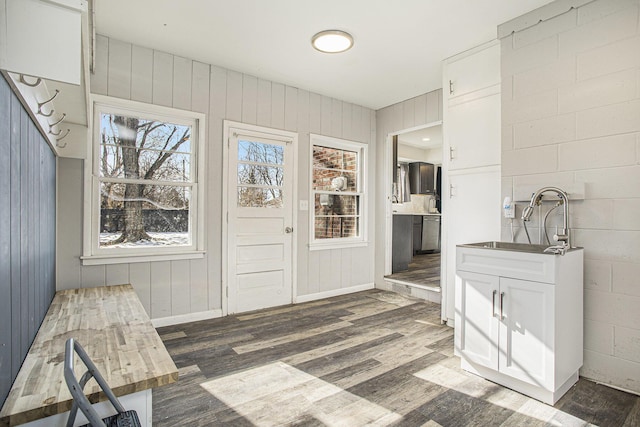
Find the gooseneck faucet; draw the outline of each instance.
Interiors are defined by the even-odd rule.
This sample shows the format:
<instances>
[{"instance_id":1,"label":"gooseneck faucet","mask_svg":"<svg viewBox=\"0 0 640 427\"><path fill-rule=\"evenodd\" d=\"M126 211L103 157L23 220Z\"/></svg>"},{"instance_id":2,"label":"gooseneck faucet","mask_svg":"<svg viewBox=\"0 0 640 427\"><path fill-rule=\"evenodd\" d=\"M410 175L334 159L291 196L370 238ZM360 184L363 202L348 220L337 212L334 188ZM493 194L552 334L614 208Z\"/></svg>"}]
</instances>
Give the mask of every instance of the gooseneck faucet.
<instances>
[{"instance_id":1,"label":"gooseneck faucet","mask_svg":"<svg viewBox=\"0 0 640 427\"><path fill-rule=\"evenodd\" d=\"M563 207L563 226L562 230L554 235L554 239L559 242L561 242L569 248L571 248L571 243L569 225L569 202L567 193L560 188L548 186L550 187L544 187L536 191L532 196L529 204L523 211L521 220L526 221L530 221L535 206L540 205L543 194L547 192L555 192L562 201Z\"/></svg>"}]
</instances>

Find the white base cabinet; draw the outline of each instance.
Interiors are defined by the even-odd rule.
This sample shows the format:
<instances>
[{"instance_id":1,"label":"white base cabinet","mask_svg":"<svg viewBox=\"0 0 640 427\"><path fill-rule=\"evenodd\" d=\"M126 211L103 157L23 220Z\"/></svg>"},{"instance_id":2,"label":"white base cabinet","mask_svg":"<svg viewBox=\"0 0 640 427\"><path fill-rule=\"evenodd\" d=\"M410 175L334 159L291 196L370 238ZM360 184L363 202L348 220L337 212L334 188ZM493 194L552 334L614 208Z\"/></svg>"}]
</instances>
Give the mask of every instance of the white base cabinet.
<instances>
[{"instance_id":1,"label":"white base cabinet","mask_svg":"<svg viewBox=\"0 0 640 427\"><path fill-rule=\"evenodd\" d=\"M583 338L583 249L568 251L564 256L457 246L455 345L456 352L461 358L464 369L549 404L553 404L578 380L578 370L582 366Z\"/></svg>"}]
</instances>

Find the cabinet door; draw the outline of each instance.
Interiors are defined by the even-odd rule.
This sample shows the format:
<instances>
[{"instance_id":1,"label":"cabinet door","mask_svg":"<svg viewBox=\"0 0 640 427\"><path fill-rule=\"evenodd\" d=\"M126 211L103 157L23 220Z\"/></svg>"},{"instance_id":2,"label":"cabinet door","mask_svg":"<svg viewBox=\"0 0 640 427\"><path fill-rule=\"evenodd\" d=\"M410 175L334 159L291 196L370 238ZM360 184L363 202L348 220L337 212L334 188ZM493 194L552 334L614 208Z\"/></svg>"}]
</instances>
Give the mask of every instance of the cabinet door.
<instances>
[{"instance_id":1,"label":"cabinet door","mask_svg":"<svg viewBox=\"0 0 640 427\"><path fill-rule=\"evenodd\" d=\"M413 215L401 215L393 215L392 246L392 273L408 270L408 264L412 261L413 250L412 236L413 234Z\"/></svg>"},{"instance_id":2,"label":"cabinet door","mask_svg":"<svg viewBox=\"0 0 640 427\"><path fill-rule=\"evenodd\" d=\"M455 341L456 349L462 357L469 361L497 370L499 357L498 346L499 323L496 315L496 307L499 288L499 277L462 271L458 271L456 275L456 296Z\"/></svg>"},{"instance_id":3,"label":"cabinet door","mask_svg":"<svg viewBox=\"0 0 640 427\"><path fill-rule=\"evenodd\" d=\"M474 51L462 53L445 61L445 82L444 89L448 91L447 95L449 99L468 94L500 83L500 44L496 41L480 46Z\"/></svg>"},{"instance_id":4,"label":"cabinet door","mask_svg":"<svg viewBox=\"0 0 640 427\"><path fill-rule=\"evenodd\" d=\"M443 247L446 252L445 266L446 270L445 309L446 318L454 318L454 297L453 293L456 268L456 245L461 244L485 241L500 240L501 201L500 194L500 173L497 169L489 172L449 175L446 183L447 187L443 202L443 227L446 227L446 243Z\"/></svg>"},{"instance_id":5,"label":"cabinet door","mask_svg":"<svg viewBox=\"0 0 640 427\"><path fill-rule=\"evenodd\" d=\"M510 376L531 384L549 389L553 388L553 362L554 344L553 339L554 311L554 285L542 283L506 278L500 278L501 303L499 304L503 314L500 324L500 356L499 371Z\"/></svg>"},{"instance_id":6,"label":"cabinet door","mask_svg":"<svg viewBox=\"0 0 640 427\"><path fill-rule=\"evenodd\" d=\"M13 72L60 81L76 85L81 83L82 66L81 62L82 56L81 42L82 12L86 10L86 2L51 0L47 1L37 0L7 0L0 3L0 27L0 68Z\"/></svg>"},{"instance_id":7,"label":"cabinet door","mask_svg":"<svg viewBox=\"0 0 640 427\"><path fill-rule=\"evenodd\" d=\"M499 165L501 161L501 96L499 92L484 97L448 107L446 125L446 142L445 155L449 156L448 167L449 171L461 169L494 165Z\"/></svg>"}]
</instances>

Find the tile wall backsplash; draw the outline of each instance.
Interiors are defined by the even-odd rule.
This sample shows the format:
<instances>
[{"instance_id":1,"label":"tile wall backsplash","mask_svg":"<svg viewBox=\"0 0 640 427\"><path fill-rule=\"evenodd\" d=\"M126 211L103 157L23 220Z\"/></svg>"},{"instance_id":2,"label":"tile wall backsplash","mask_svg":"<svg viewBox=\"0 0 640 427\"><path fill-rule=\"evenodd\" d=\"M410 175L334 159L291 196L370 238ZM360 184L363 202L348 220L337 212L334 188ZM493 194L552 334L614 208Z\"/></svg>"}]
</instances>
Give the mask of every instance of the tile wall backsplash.
<instances>
[{"instance_id":1,"label":"tile wall backsplash","mask_svg":"<svg viewBox=\"0 0 640 427\"><path fill-rule=\"evenodd\" d=\"M412 213L423 214L428 212L429 200L434 196L427 195L411 194L411 201L409 202L394 204L392 206L392 211L399 213Z\"/></svg>"}]
</instances>

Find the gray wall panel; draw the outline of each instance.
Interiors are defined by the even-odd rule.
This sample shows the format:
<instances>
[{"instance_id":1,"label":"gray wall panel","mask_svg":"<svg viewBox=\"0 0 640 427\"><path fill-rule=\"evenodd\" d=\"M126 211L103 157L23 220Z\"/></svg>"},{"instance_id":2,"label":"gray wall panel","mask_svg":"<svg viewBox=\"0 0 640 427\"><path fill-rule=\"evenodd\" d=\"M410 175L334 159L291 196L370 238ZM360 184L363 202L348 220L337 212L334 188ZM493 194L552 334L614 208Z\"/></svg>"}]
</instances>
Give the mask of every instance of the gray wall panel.
<instances>
[{"instance_id":1,"label":"gray wall panel","mask_svg":"<svg viewBox=\"0 0 640 427\"><path fill-rule=\"evenodd\" d=\"M0 406L2 405L43 319L55 292L55 221L56 159L47 142L22 106L5 79L0 77L0 153L0 199L0 326Z\"/></svg>"},{"instance_id":2,"label":"gray wall panel","mask_svg":"<svg viewBox=\"0 0 640 427\"><path fill-rule=\"evenodd\" d=\"M10 143L10 186L11 190L10 199L10 231L11 263L10 282L11 288L11 307L17 307L21 306L20 279L21 275L20 262L21 245L20 240L21 225L20 206L21 187L20 142L20 120L12 120L10 124L11 128ZM16 376L21 364L20 354L22 353L21 341L21 314L19 310L11 310L12 340L11 344L12 356L11 372L12 378ZM22 107L17 98L10 96L11 117L19 118Z\"/></svg>"},{"instance_id":3,"label":"gray wall panel","mask_svg":"<svg viewBox=\"0 0 640 427\"><path fill-rule=\"evenodd\" d=\"M10 99L11 91L6 84L0 86L0 154L0 184L0 233L0 392L0 396L5 396L6 385L11 383L11 328L7 327L11 324L11 289L10 284L11 280L11 243L10 239L11 231L11 218L10 214L11 200L10 187L6 184L10 182L11 175L10 160L10 123L4 117L10 117Z\"/></svg>"}]
</instances>

